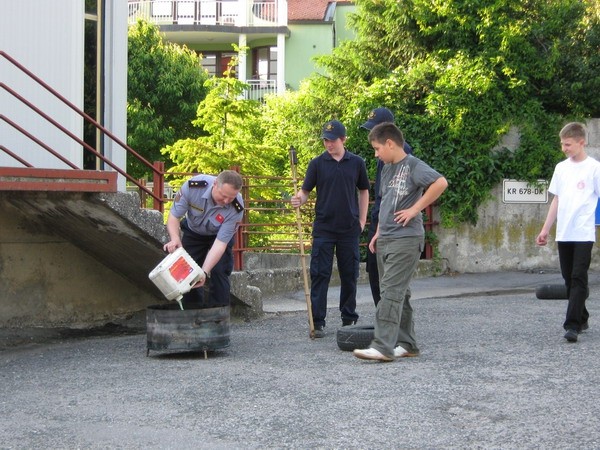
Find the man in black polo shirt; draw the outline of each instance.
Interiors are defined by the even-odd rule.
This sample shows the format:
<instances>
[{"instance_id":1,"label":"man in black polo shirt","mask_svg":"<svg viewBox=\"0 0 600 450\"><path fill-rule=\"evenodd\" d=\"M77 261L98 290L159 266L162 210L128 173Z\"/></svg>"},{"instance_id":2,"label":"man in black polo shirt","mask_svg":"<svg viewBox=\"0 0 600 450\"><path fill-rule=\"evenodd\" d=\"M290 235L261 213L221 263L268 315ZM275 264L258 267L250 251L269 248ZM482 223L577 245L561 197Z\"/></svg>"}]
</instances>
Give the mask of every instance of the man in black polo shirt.
<instances>
[{"instance_id":1,"label":"man in black polo shirt","mask_svg":"<svg viewBox=\"0 0 600 450\"><path fill-rule=\"evenodd\" d=\"M359 237L366 224L369 196L369 182L365 163L363 159L345 149L346 130L343 124L336 120L331 120L323 126L322 137L326 151L309 163L301 190L291 200L292 206L299 207L307 201L310 192L315 186L317 193L310 268L312 313L315 327L315 337L324 337L328 287L332 273L334 251L335 253L341 282L339 307L343 326L354 324L358 318L356 311L356 291L359 266Z\"/></svg>"}]
</instances>

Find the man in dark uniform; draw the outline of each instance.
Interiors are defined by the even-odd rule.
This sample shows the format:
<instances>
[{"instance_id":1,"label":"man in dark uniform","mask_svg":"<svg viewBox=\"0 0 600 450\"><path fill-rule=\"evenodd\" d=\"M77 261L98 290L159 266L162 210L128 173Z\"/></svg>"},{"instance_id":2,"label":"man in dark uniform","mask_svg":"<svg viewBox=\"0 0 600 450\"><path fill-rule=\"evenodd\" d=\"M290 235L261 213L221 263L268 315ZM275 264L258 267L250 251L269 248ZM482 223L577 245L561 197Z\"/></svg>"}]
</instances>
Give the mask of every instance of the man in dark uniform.
<instances>
[{"instance_id":1,"label":"man in dark uniform","mask_svg":"<svg viewBox=\"0 0 600 450\"><path fill-rule=\"evenodd\" d=\"M381 171L384 163L378 159L377 164L374 188L374 203L372 208L370 217L371 219L368 231L368 237L367 242L371 241L376 231L379 219L379 212L381 199L380 190L380 185ZM379 275L376 256L367 246L367 251L366 270L369 275L369 283L373 299L376 307L381 298L379 280ZM382 107L373 109L369 114L367 121L360 126L370 131L376 125L387 122L394 123L395 118L392 112L388 108ZM413 149L406 141L404 144L404 151L408 154L413 154Z\"/></svg>"},{"instance_id":2,"label":"man in dark uniform","mask_svg":"<svg viewBox=\"0 0 600 450\"><path fill-rule=\"evenodd\" d=\"M197 175L185 183L176 195L167 220L167 231L171 240L164 246L164 250L170 253L182 246L200 266L210 280L205 294L203 289L193 289L184 295L182 302L187 307L206 308L228 306L230 301L230 276L233 269L233 259L232 250L235 233L243 215L243 201L239 192L242 186L242 178L236 171L227 170L222 172L216 177L208 175ZM203 279L194 288L198 288L205 285L207 279Z\"/></svg>"},{"instance_id":3,"label":"man in dark uniform","mask_svg":"<svg viewBox=\"0 0 600 450\"><path fill-rule=\"evenodd\" d=\"M356 293L359 264L359 237L366 223L369 194L369 182L365 163L363 159L345 149L346 130L343 124L335 119L326 123L323 128L322 137L326 151L310 161L301 190L291 200L292 206L298 207L307 202L310 191L316 187L317 195L313 228L313 241L310 266L312 314L315 327L315 337L324 337L328 287L332 273L334 251L337 258L337 264L341 282L339 307L343 326L356 323L358 316L356 312Z\"/></svg>"}]
</instances>

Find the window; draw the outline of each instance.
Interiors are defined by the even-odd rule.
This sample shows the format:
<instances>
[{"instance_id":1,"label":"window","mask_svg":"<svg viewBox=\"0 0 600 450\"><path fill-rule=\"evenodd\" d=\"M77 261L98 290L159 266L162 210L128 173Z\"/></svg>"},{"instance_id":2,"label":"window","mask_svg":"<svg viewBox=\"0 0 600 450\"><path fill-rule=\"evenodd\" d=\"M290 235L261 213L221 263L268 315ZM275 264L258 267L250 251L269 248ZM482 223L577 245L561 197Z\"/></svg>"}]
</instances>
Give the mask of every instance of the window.
<instances>
[{"instance_id":1,"label":"window","mask_svg":"<svg viewBox=\"0 0 600 450\"><path fill-rule=\"evenodd\" d=\"M253 78L263 80L275 80L277 76L277 47L261 47L253 50Z\"/></svg>"},{"instance_id":2,"label":"window","mask_svg":"<svg viewBox=\"0 0 600 450\"><path fill-rule=\"evenodd\" d=\"M227 70L228 65L231 60L237 54L230 52L202 52L202 59L201 63L202 67L206 69L210 75L220 77L222 77L224 72Z\"/></svg>"}]
</instances>

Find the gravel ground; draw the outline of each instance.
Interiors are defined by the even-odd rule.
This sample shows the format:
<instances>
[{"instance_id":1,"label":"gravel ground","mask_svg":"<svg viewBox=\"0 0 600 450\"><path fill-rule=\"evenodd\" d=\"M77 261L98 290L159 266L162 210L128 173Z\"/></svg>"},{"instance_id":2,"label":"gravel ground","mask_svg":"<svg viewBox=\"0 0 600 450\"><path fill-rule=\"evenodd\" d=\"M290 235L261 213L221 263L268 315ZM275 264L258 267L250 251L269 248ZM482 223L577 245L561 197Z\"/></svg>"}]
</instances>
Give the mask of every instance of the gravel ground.
<instances>
[{"instance_id":1,"label":"gravel ground","mask_svg":"<svg viewBox=\"0 0 600 450\"><path fill-rule=\"evenodd\" d=\"M152 352L146 357L146 333L70 337L58 336L46 342L23 343L0 351L0 449L52 448L57 449L149 449L374 448L431 449L471 448L494 449L600 448L600 370L600 335L595 318L600 316L598 287L594 286L588 305L591 326L575 345L565 342L561 325L566 306L566 300L538 300L531 293L416 299L414 305L421 356L387 363L364 362L337 348L334 325L324 339L309 340L306 312L273 313L258 321L231 324L231 347L205 355L193 352ZM374 318L363 310L361 323L371 325Z\"/></svg>"}]
</instances>

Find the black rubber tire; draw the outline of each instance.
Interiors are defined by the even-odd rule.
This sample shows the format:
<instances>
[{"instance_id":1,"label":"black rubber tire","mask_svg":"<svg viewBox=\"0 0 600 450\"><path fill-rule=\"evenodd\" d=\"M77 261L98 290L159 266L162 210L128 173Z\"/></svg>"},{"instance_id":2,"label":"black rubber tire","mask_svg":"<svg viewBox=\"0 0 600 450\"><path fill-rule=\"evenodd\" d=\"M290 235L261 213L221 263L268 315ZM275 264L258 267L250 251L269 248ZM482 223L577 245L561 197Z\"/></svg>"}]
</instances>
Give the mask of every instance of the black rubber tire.
<instances>
[{"instance_id":1,"label":"black rubber tire","mask_svg":"<svg viewBox=\"0 0 600 450\"><path fill-rule=\"evenodd\" d=\"M536 297L539 299L567 299L567 287L563 284L549 284L545 285L541 285L536 288Z\"/></svg>"},{"instance_id":2,"label":"black rubber tire","mask_svg":"<svg viewBox=\"0 0 600 450\"><path fill-rule=\"evenodd\" d=\"M372 341L374 336L374 326L360 325L348 325L350 326L345 326L337 330L337 344L341 351L352 351L356 349L363 349L368 348Z\"/></svg>"}]
</instances>

